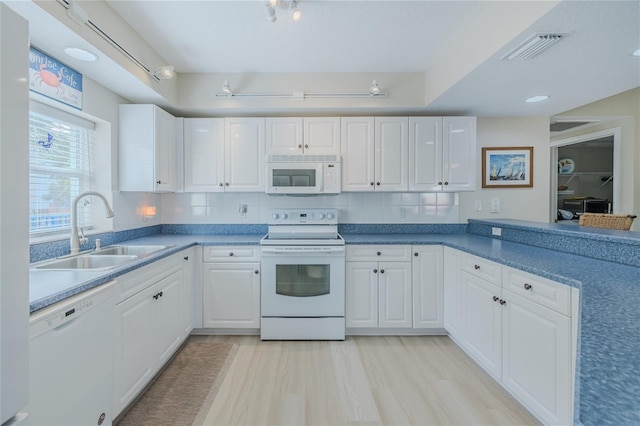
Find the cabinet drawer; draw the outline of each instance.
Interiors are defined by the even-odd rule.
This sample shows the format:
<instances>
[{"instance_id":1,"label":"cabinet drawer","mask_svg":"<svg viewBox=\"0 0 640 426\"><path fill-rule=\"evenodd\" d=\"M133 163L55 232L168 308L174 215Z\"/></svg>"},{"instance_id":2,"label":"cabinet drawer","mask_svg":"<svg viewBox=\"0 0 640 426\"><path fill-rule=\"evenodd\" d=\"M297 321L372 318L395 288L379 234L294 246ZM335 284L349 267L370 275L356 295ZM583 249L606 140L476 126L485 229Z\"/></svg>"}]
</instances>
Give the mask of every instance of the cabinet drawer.
<instances>
[{"instance_id":1,"label":"cabinet drawer","mask_svg":"<svg viewBox=\"0 0 640 426\"><path fill-rule=\"evenodd\" d=\"M465 254L462 259L462 269L471 274L484 279L499 286L501 285L502 275L502 267L500 264L469 254Z\"/></svg>"},{"instance_id":2,"label":"cabinet drawer","mask_svg":"<svg viewBox=\"0 0 640 426\"><path fill-rule=\"evenodd\" d=\"M411 245L350 245L346 247L346 261L411 261Z\"/></svg>"},{"instance_id":3,"label":"cabinet drawer","mask_svg":"<svg viewBox=\"0 0 640 426\"><path fill-rule=\"evenodd\" d=\"M532 274L507 267L504 267L503 287L519 295L570 317L571 313L571 290L570 286L564 285Z\"/></svg>"},{"instance_id":4,"label":"cabinet drawer","mask_svg":"<svg viewBox=\"0 0 640 426\"><path fill-rule=\"evenodd\" d=\"M214 262L239 262L260 261L260 246L205 246L203 249L203 263Z\"/></svg>"},{"instance_id":5,"label":"cabinet drawer","mask_svg":"<svg viewBox=\"0 0 640 426\"><path fill-rule=\"evenodd\" d=\"M183 256L182 252L157 261L126 274L118 278L116 282L116 304L117 304L145 289L174 272L182 268L182 264L181 260Z\"/></svg>"}]
</instances>

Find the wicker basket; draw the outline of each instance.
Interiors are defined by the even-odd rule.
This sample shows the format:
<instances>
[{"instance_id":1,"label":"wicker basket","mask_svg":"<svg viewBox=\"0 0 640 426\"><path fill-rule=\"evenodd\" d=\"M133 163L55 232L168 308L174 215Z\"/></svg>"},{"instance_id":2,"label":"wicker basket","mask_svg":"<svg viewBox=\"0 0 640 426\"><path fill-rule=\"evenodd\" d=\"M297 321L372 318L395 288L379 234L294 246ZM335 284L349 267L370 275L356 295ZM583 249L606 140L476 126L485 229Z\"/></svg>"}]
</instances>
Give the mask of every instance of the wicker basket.
<instances>
[{"instance_id":1,"label":"wicker basket","mask_svg":"<svg viewBox=\"0 0 640 426\"><path fill-rule=\"evenodd\" d=\"M634 219L637 216L629 215L601 214L600 213L583 213L579 219L579 225L583 226L592 227L611 229L626 230L630 229Z\"/></svg>"}]
</instances>

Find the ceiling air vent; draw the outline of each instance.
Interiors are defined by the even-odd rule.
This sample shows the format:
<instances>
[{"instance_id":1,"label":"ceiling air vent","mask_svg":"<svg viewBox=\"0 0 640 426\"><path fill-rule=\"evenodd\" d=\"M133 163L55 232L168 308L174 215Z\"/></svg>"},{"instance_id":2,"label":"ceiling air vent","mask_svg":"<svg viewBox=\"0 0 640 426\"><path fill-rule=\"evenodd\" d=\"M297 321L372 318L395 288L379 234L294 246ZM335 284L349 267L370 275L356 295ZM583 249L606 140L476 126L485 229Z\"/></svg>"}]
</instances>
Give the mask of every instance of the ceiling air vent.
<instances>
[{"instance_id":1,"label":"ceiling air vent","mask_svg":"<svg viewBox=\"0 0 640 426\"><path fill-rule=\"evenodd\" d=\"M550 132L559 132L571 129L591 123L595 123L601 121L597 119L583 119L581 120L561 120L555 121L550 124Z\"/></svg>"},{"instance_id":2,"label":"ceiling air vent","mask_svg":"<svg viewBox=\"0 0 640 426\"><path fill-rule=\"evenodd\" d=\"M522 43L504 55L500 60L517 61L523 61L532 58L548 48L563 38L568 34L556 33L537 34L537 33L529 37Z\"/></svg>"}]
</instances>

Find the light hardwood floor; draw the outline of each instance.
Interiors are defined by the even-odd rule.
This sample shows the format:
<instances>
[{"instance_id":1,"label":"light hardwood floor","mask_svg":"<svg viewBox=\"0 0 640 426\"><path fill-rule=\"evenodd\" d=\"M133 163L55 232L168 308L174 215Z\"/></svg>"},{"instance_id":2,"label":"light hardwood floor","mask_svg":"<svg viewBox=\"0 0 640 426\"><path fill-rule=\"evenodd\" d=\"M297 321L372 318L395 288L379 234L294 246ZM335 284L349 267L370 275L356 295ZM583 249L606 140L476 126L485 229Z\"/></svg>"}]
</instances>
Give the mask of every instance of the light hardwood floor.
<instances>
[{"instance_id":1,"label":"light hardwood floor","mask_svg":"<svg viewBox=\"0 0 640 426\"><path fill-rule=\"evenodd\" d=\"M349 337L343 342L303 341L260 341L257 336L192 336L191 339L234 342L240 346L205 420L205 425L485 425L539 425L538 421L510 396L446 336L399 337Z\"/></svg>"}]
</instances>

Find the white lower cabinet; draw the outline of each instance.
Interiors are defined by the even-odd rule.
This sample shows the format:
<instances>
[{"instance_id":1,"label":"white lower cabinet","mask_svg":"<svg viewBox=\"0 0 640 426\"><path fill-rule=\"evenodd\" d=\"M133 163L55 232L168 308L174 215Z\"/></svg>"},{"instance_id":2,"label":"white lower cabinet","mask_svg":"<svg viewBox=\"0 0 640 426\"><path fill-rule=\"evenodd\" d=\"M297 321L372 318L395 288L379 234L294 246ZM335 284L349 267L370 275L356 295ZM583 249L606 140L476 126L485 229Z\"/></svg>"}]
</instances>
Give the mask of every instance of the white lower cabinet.
<instances>
[{"instance_id":1,"label":"white lower cabinet","mask_svg":"<svg viewBox=\"0 0 640 426\"><path fill-rule=\"evenodd\" d=\"M577 299L577 290L549 280L451 249L445 249L445 285L450 288L445 288L445 327L457 343L480 365L497 380L517 399L545 424L568 424L572 423L573 353L575 337L571 301Z\"/></svg>"},{"instance_id":2,"label":"white lower cabinet","mask_svg":"<svg viewBox=\"0 0 640 426\"><path fill-rule=\"evenodd\" d=\"M444 319L444 308L443 301L444 297L443 276L443 247L440 245L426 245L422 246L413 246L412 269L413 329L425 329L442 328Z\"/></svg>"},{"instance_id":3,"label":"white lower cabinet","mask_svg":"<svg viewBox=\"0 0 640 426\"><path fill-rule=\"evenodd\" d=\"M494 284L463 271L462 275L462 289L463 301L462 305L463 317L463 327L464 331L461 343L468 353L487 371L499 380L501 378L502 358L502 311L500 303L500 287Z\"/></svg>"},{"instance_id":4,"label":"white lower cabinet","mask_svg":"<svg viewBox=\"0 0 640 426\"><path fill-rule=\"evenodd\" d=\"M113 415L117 416L142 390L179 347L190 331L186 326L187 319L191 314L190 309L186 311L188 304L185 300L189 293L185 284L185 274L184 255L188 250L151 264L118 278L116 285L119 296L115 308L115 337Z\"/></svg>"},{"instance_id":5,"label":"white lower cabinet","mask_svg":"<svg viewBox=\"0 0 640 426\"><path fill-rule=\"evenodd\" d=\"M203 327L221 329L260 329L260 278L259 247L239 246L209 246L204 248L202 269L203 285Z\"/></svg>"},{"instance_id":6,"label":"white lower cabinet","mask_svg":"<svg viewBox=\"0 0 640 426\"><path fill-rule=\"evenodd\" d=\"M383 246L373 245L359 246L355 245L346 247L346 328L412 328L412 292L410 246L397 246L389 245Z\"/></svg>"}]
</instances>

